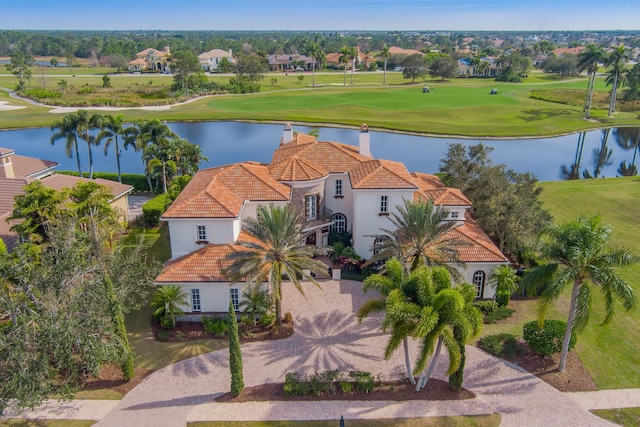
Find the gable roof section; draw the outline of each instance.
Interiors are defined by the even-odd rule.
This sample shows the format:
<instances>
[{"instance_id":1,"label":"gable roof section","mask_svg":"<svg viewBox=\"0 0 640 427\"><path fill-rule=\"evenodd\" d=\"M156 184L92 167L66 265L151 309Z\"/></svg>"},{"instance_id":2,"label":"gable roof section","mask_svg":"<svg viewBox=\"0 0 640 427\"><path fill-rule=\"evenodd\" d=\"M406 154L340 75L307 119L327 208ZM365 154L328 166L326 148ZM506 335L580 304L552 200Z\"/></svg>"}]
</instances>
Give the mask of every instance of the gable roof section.
<instances>
[{"instance_id":1,"label":"gable roof section","mask_svg":"<svg viewBox=\"0 0 640 427\"><path fill-rule=\"evenodd\" d=\"M310 143L294 144L288 143L275 150L272 160L272 165L275 166L280 162L295 156L310 162L317 167L323 168L328 173L335 173L346 172L360 165L364 162L372 160L371 158L359 154L358 147L352 145L325 141L315 141Z\"/></svg>"},{"instance_id":2,"label":"gable roof section","mask_svg":"<svg viewBox=\"0 0 640 427\"><path fill-rule=\"evenodd\" d=\"M14 175L17 177L31 177L46 172L50 173L59 163L52 161L29 157L14 154L10 157L13 164Z\"/></svg>"},{"instance_id":3,"label":"gable roof section","mask_svg":"<svg viewBox=\"0 0 640 427\"><path fill-rule=\"evenodd\" d=\"M226 260L228 255L241 249L238 245L226 244L219 245L209 244L204 247L196 251L178 258L167 263L160 274L156 279L156 283L205 282L229 282L228 278L223 273L224 269L231 264Z\"/></svg>"},{"instance_id":4,"label":"gable roof section","mask_svg":"<svg viewBox=\"0 0 640 427\"><path fill-rule=\"evenodd\" d=\"M233 218L237 217L245 200L263 201L288 201L290 198L291 188L275 180L270 174L266 165L253 162L243 162L199 171L165 213L162 218Z\"/></svg>"},{"instance_id":5,"label":"gable roof section","mask_svg":"<svg viewBox=\"0 0 640 427\"><path fill-rule=\"evenodd\" d=\"M11 213L13 210L15 201L14 198L18 195L24 194L23 187L29 183L28 180L21 178L0 178L0 215L7 213ZM0 221L4 221L2 218Z\"/></svg>"},{"instance_id":6,"label":"gable roof section","mask_svg":"<svg viewBox=\"0 0 640 427\"><path fill-rule=\"evenodd\" d=\"M327 171L323 168L307 160L295 156L284 160L274 165L268 167L271 174L276 180L283 181L304 181L318 179L327 175Z\"/></svg>"},{"instance_id":7,"label":"gable roof section","mask_svg":"<svg viewBox=\"0 0 640 427\"><path fill-rule=\"evenodd\" d=\"M355 189L418 189L412 177L402 163L386 160L371 160L363 163L349 172L352 187Z\"/></svg>"},{"instance_id":8,"label":"gable roof section","mask_svg":"<svg viewBox=\"0 0 640 427\"><path fill-rule=\"evenodd\" d=\"M468 263L507 263L508 260L475 221L467 214L464 224L454 229L447 234L445 238L457 239L463 242L463 245L457 248L458 255L461 261Z\"/></svg>"},{"instance_id":9,"label":"gable roof section","mask_svg":"<svg viewBox=\"0 0 640 427\"><path fill-rule=\"evenodd\" d=\"M207 52L202 53L198 55L198 58L202 59L221 58L230 58L233 56L229 52L222 49L215 48Z\"/></svg>"},{"instance_id":10,"label":"gable roof section","mask_svg":"<svg viewBox=\"0 0 640 427\"><path fill-rule=\"evenodd\" d=\"M459 189L446 187L444 185L440 180L438 176L422 173L411 173L420 190L414 193L414 200L417 200L423 197L427 199L433 199L436 206L458 206L469 207L473 205Z\"/></svg>"}]
</instances>

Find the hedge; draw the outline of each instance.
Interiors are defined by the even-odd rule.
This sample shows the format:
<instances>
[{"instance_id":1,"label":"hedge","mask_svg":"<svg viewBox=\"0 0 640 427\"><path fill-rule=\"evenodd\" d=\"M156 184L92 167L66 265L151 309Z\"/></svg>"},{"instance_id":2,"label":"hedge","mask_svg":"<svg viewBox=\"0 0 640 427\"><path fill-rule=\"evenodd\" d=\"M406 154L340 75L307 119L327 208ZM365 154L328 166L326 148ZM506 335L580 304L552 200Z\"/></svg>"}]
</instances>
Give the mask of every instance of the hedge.
<instances>
[{"instance_id":1,"label":"hedge","mask_svg":"<svg viewBox=\"0 0 640 427\"><path fill-rule=\"evenodd\" d=\"M150 190L147 178L144 174L121 174L122 179L122 183L133 186L135 192L149 192ZM105 172L94 172L94 178L100 178L118 182L117 173ZM74 176L79 176L78 172L74 171L55 171L57 173ZM83 177L88 178L88 172L83 172Z\"/></svg>"},{"instance_id":2,"label":"hedge","mask_svg":"<svg viewBox=\"0 0 640 427\"><path fill-rule=\"evenodd\" d=\"M565 332L567 324L563 321L559 320L545 320L543 327L541 329L537 321L532 321L524 324L523 329L523 338L532 349L543 356L548 356L552 354L561 352ZM574 349L577 339L574 331L572 330L570 340L569 349Z\"/></svg>"},{"instance_id":3,"label":"hedge","mask_svg":"<svg viewBox=\"0 0 640 427\"><path fill-rule=\"evenodd\" d=\"M172 200L168 194L161 194L146 202L142 207L143 217L146 223L150 225L158 225L161 217L171 203Z\"/></svg>"}]
</instances>

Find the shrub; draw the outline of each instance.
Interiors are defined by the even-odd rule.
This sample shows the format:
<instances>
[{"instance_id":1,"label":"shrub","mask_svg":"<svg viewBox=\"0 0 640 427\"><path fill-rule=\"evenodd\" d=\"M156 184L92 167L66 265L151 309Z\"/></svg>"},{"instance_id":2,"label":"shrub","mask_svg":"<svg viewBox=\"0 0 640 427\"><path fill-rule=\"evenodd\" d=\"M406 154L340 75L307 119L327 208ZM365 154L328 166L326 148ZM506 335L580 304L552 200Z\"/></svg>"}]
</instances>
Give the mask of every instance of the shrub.
<instances>
[{"instance_id":1,"label":"shrub","mask_svg":"<svg viewBox=\"0 0 640 427\"><path fill-rule=\"evenodd\" d=\"M348 376L355 380L355 387L357 391L363 391L368 393L373 390L374 384L374 379L371 373L363 371L350 371Z\"/></svg>"},{"instance_id":2,"label":"shrub","mask_svg":"<svg viewBox=\"0 0 640 427\"><path fill-rule=\"evenodd\" d=\"M158 225L161 217L168 207L170 205L171 201L168 194L162 194L153 198L147 202L142 206L143 216L146 223L150 225Z\"/></svg>"},{"instance_id":3,"label":"shrub","mask_svg":"<svg viewBox=\"0 0 640 427\"><path fill-rule=\"evenodd\" d=\"M260 322L262 326L267 327L271 326L274 324L275 320L275 314L271 313L263 315L260 319Z\"/></svg>"},{"instance_id":4,"label":"shrub","mask_svg":"<svg viewBox=\"0 0 640 427\"><path fill-rule=\"evenodd\" d=\"M521 350L521 349L514 335L507 333L500 333L502 334L489 335L483 338L479 342L479 347L486 351L499 357L511 359L517 355Z\"/></svg>"},{"instance_id":5,"label":"shrub","mask_svg":"<svg viewBox=\"0 0 640 427\"><path fill-rule=\"evenodd\" d=\"M473 303L473 307L474 306L480 310L483 314L484 315L494 312L497 308L496 304L492 301L476 301L474 302Z\"/></svg>"},{"instance_id":6,"label":"shrub","mask_svg":"<svg viewBox=\"0 0 640 427\"><path fill-rule=\"evenodd\" d=\"M340 381L339 385L343 393L348 394L346 393L350 393L353 391L354 387L353 383L348 381Z\"/></svg>"},{"instance_id":7,"label":"shrub","mask_svg":"<svg viewBox=\"0 0 640 427\"><path fill-rule=\"evenodd\" d=\"M223 318L216 317L202 316L203 329L206 334L210 334L219 337L225 336L228 331L228 324L227 320Z\"/></svg>"},{"instance_id":8,"label":"shrub","mask_svg":"<svg viewBox=\"0 0 640 427\"><path fill-rule=\"evenodd\" d=\"M245 315L241 316L240 322L244 327L248 327L253 325L253 321L248 315Z\"/></svg>"},{"instance_id":9,"label":"shrub","mask_svg":"<svg viewBox=\"0 0 640 427\"><path fill-rule=\"evenodd\" d=\"M91 94L96 93L96 89L94 87L90 86L86 86L79 89L78 88L77 94Z\"/></svg>"},{"instance_id":10,"label":"shrub","mask_svg":"<svg viewBox=\"0 0 640 427\"><path fill-rule=\"evenodd\" d=\"M491 324L512 316L515 310L507 307L499 307L494 311L483 316L483 323L487 324Z\"/></svg>"},{"instance_id":11,"label":"shrub","mask_svg":"<svg viewBox=\"0 0 640 427\"><path fill-rule=\"evenodd\" d=\"M163 314L161 318L160 319L160 326L164 329L172 329L174 326L172 317L168 314Z\"/></svg>"},{"instance_id":12,"label":"shrub","mask_svg":"<svg viewBox=\"0 0 640 427\"><path fill-rule=\"evenodd\" d=\"M170 339L171 335L168 331L164 330L159 330L156 335L157 339L160 341L166 341Z\"/></svg>"},{"instance_id":13,"label":"shrub","mask_svg":"<svg viewBox=\"0 0 640 427\"><path fill-rule=\"evenodd\" d=\"M290 312L286 312L284 315L284 319L283 322L288 324L292 324L293 322L292 316Z\"/></svg>"},{"instance_id":14,"label":"shrub","mask_svg":"<svg viewBox=\"0 0 640 427\"><path fill-rule=\"evenodd\" d=\"M46 98L59 98L63 95L59 92L53 91L43 88L34 88L32 89L28 89L22 92L26 97L39 99Z\"/></svg>"},{"instance_id":15,"label":"shrub","mask_svg":"<svg viewBox=\"0 0 640 427\"><path fill-rule=\"evenodd\" d=\"M285 375L284 389L284 393L286 396L297 395L304 395L308 394L310 389L309 384L305 380L304 376L297 372L290 372Z\"/></svg>"},{"instance_id":16,"label":"shrub","mask_svg":"<svg viewBox=\"0 0 640 427\"><path fill-rule=\"evenodd\" d=\"M559 320L546 320L542 328L540 328L537 321L533 321L526 323L523 327L523 338L532 349L541 355L548 356L555 353L559 353L562 349L562 344L566 327L566 322ZM576 341L576 336L574 331L572 331L569 345L569 349L574 348Z\"/></svg>"},{"instance_id":17,"label":"shrub","mask_svg":"<svg viewBox=\"0 0 640 427\"><path fill-rule=\"evenodd\" d=\"M498 306L501 307L505 307L509 304L510 300L510 294L508 293L500 293L496 294L496 301Z\"/></svg>"}]
</instances>

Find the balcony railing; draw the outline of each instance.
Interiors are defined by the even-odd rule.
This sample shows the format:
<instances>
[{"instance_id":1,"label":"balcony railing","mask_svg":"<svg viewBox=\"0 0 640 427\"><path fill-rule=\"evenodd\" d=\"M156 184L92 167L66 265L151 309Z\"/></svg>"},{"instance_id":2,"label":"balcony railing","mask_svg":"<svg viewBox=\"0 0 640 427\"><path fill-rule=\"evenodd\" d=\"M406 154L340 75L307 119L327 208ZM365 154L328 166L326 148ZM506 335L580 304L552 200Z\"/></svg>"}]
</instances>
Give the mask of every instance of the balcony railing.
<instances>
[{"instance_id":1,"label":"balcony railing","mask_svg":"<svg viewBox=\"0 0 640 427\"><path fill-rule=\"evenodd\" d=\"M321 207L318 213L314 213L313 215L306 215L305 218L306 223L312 222L319 221L323 222L330 221L333 215L333 211L330 209L325 207Z\"/></svg>"}]
</instances>

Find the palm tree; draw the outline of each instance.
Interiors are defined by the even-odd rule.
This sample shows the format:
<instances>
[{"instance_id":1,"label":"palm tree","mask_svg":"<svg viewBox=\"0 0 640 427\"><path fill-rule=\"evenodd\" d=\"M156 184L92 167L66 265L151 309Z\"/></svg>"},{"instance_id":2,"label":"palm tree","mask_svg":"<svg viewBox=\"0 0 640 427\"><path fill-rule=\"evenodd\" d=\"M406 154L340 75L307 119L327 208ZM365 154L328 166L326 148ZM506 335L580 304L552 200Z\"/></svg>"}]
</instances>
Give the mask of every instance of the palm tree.
<instances>
[{"instance_id":1,"label":"palm tree","mask_svg":"<svg viewBox=\"0 0 640 427\"><path fill-rule=\"evenodd\" d=\"M561 225L555 225L544 232L541 241L541 253L548 260L547 264L534 268L524 277L523 284L530 288L542 287L539 310L540 320L542 322L551 303L558 299L568 285L572 285L572 290L567 323L558 370L564 373L572 330L579 332L586 326L591 306L592 287L598 288L604 297L606 317L601 324L608 324L614 316L616 299L621 301L624 308L628 310L635 306L636 299L632 289L616 272L617 267L630 265L636 261L627 248L609 249L607 246L612 233L611 227L601 223L601 219L598 215L590 217L582 216L575 220Z\"/></svg>"},{"instance_id":2,"label":"palm tree","mask_svg":"<svg viewBox=\"0 0 640 427\"><path fill-rule=\"evenodd\" d=\"M350 48L349 47L348 58L351 63L350 85L353 85L353 76L356 65L357 60L359 55L359 53L356 47L355 46Z\"/></svg>"},{"instance_id":3,"label":"palm tree","mask_svg":"<svg viewBox=\"0 0 640 427\"><path fill-rule=\"evenodd\" d=\"M589 119L591 108L596 75L599 63L605 59L605 52L602 46L593 44L589 44L584 51L579 54L578 59L578 70L581 72L586 70L588 74L588 86L585 101L584 110L586 114L585 118Z\"/></svg>"},{"instance_id":4,"label":"palm tree","mask_svg":"<svg viewBox=\"0 0 640 427\"><path fill-rule=\"evenodd\" d=\"M622 148L626 150L633 150L633 156L631 161L630 166L635 167L637 154L640 147L640 128L636 127L619 127L614 130L614 135L615 135L617 144Z\"/></svg>"},{"instance_id":5,"label":"palm tree","mask_svg":"<svg viewBox=\"0 0 640 427\"><path fill-rule=\"evenodd\" d=\"M359 309L357 315L359 323L372 312L379 312L385 310L391 293L396 290L406 299L406 295L413 293L408 289L413 286L415 278L407 276L401 263L398 259L392 258L386 262L385 274L375 274L367 277L364 281L363 289L366 294L369 290L374 290L380 293L380 297L367 300ZM415 323L404 317L390 318L381 326L385 332L390 328L392 332L389 343L385 352L385 357L389 358L401 340L403 344L407 374L411 384L415 384L415 378L411 366L411 361L409 353L408 338L415 330Z\"/></svg>"},{"instance_id":6,"label":"palm tree","mask_svg":"<svg viewBox=\"0 0 640 427\"><path fill-rule=\"evenodd\" d=\"M246 281L257 283L269 282L275 306L276 324L279 330L282 326L282 284L284 274L304 296L300 278L307 279L318 287L316 280L306 270L315 273L326 273L327 265L313 258L313 248L299 245L304 236L301 224L301 213L286 206L258 206L256 218L248 218L244 221L243 230L253 239L249 240L240 240L236 243L244 249L230 254L227 259L231 263L226 272L232 282Z\"/></svg>"},{"instance_id":7,"label":"palm tree","mask_svg":"<svg viewBox=\"0 0 640 427\"><path fill-rule=\"evenodd\" d=\"M324 55L322 48L317 41L311 41L307 49L307 53L312 59L312 87L315 87L315 68L316 62L320 63L320 60Z\"/></svg>"},{"instance_id":8,"label":"palm tree","mask_svg":"<svg viewBox=\"0 0 640 427\"><path fill-rule=\"evenodd\" d=\"M86 110L78 110L75 116L72 113L72 120L76 127L76 131L79 137L87 143L89 166L89 178L93 180L93 161L92 146L97 144L95 136L91 134L92 131L100 128L103 117L97 113L90 116Z\"/></svg>"},{"instance_id":9,"label":"palm tree","mask_svg":"<svg viewBox=\"0 0 640 427\"><path fill-rule=\"evenodd\" d=\"M54 133L50 139L52 146L57 140L65 138L65 150L66 154L70 159L72 156L72 152L75 152L76 162L79 175L82 176L81 166L77 141L78 137L78 129L75 122L75 115L67 115L61 120L54 123L51 127L51 129Z\"/></svg>"},{"instance_id":10,"label":"palm tree","mask_svg":"<svg viewBox=\"0 0 640 427\"><path fill-rule=\"evenodd\" d=\"M199 145L191 143L188 140L180 138L173 141L172 140L174 159L180 175L189 175L193 176L199 169L199 163L202 161L209 161L208 157L203 154Z\"/></svg>"},{"instance_id":11,"label":"palm tree","mask_svg":"<svg viewBox=\"0 0 640 427\"><path fill-rule=\"evenodd\" d=\"M433 266L453 262L460 262L457 249L465 245L461 240L446 235L457 227L458 223L454 221L447 221L450 212L442 207L436 207L432 199L427 200L421 199L414 201L404 199L404 206L397 206L397 212L392 212L389 218L396 230L381 229L384 241L379 252L370 259L369 264L394 257L398 257L411 272L421 265ZM454 277L458 276L457 270L447 266Z\"/></svg>"},{"instance_id":12,"label":"palm tree","mask_svg":"<svg viewBox=\"0 0 640 427\"><path fill-rule=\"evenodd\" d=\"M187 306L187 295L180 286L173 284L167 284L158 288L154 294L151 303L152 307L157 308L154 312L154 316L165 316L167 315L171 317L173 327L175 327L176 321L176 315L183 314L184 312L180 306Z\"/></svg>"},{"instance_id":13,"label":"palm tree","mask_svg":"<svg viewBox=\"0 0 640 427\"><path fill-rule=\"evenodd\" d=\"M255 327L258 318L267 314L273 304L271 297L267 291L263 289L260 283L259 283L246 287L243 292L243 298L240 303L240 307L243 308L243 313L251 315Z\"/></svg>"},{"instance_id":14,"label":"palm tree","mask_svg":"<svg viewBox=\"0 0 640 427\"><path fill-rule=\"evenodd\" d=\"M115 152L117 169L118 181L122 183L120 160L121 155L120 150L118 137L121 136L126 139L126 136L124 124L124 115L111 116L107 114L102 122L100 131L96 137L96 141L99 146L103 139L106 139L104 150L105 155L107 155L108 149L111 143L115 142ZM125 143L125 150L127 146Z\"/></svg>"},{"instance_id":15,"label":"palm tree","mask_svg":"<svg viewBox=\"0 0 640 427\"><path fill-rule=\"evenodd\" d=\"M499 265L493 268L489 282L491 284L495 287L494 302L497 297L501 297L501 301L498 302L504 305L508 305L511 296L518 288L518 277L513 269L507 265Z\"/></svg>"},{"instance_id":16,"label":"palm tree","mask_svg":"<svg viewBox=\"0 0 640 427\"><path fill-rule=\"evenodd\" d=\"M142 151L144 163L150 190L152 188L151 181L151 173L154 169L149 166L150 161L157 158L165 168L162 174L164 187L167 183L166 168L166 162L173 159L169 155L170 143L179 137L170 130L168 126L157 119L146 121L141 121L136 123L136 130L129 131L125 142L125 146L135 141L137 150Z\"/></svg>"},{"instance_id":17,"label":"palm tree","mask_svg":"<svg viewBox=\"0 0 640 427\"><path fill-rule=\"evenodd\" d=\"M621 44L621 45L613 49L606 57L605 65L611 67L610 71L607 73L606 84L612 86L608 116L611 116L614 111L615 113L615 106L618 87L623 86L626 78L625 65L629 58L630 49Z\"/></svg>"},{"instance_id":18,"label":"palm tree","mask_svg":"<svg viewBox=\"0 0 640 427\"><path fill-rule=\"evenodd\" d=\"M344 64L344 71L343 86L346 86L346 71L349 61L350 52L350 48L344 45L340 51L341 56L339 58L340 63Z\"/></svg>"},{"instance_id":19,"label":"palm tree","mask_svg":"<svg viewBox=\"0 0 640 427\"><path fill-rule=\"evenodd\" d=\"M390 56L390 53L389 48L386 43L383 43L383 45L379 53L379 57L383 58L384 59L383 80L383 85L386 85L386 80L387 62Z\"/></svg>"}]
</instances>

